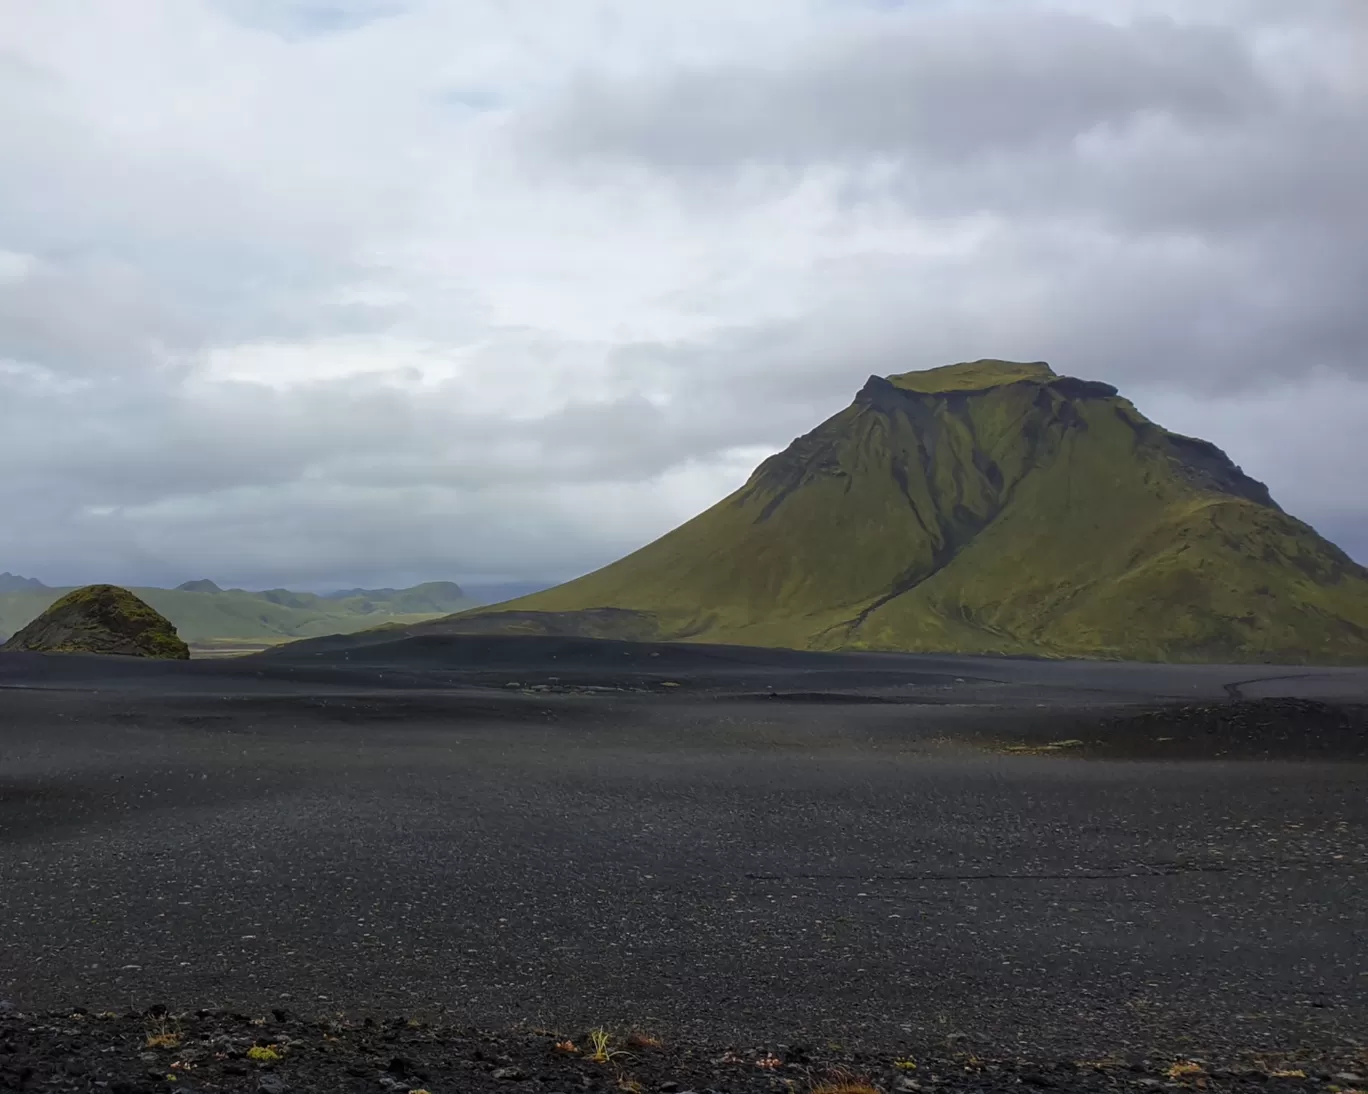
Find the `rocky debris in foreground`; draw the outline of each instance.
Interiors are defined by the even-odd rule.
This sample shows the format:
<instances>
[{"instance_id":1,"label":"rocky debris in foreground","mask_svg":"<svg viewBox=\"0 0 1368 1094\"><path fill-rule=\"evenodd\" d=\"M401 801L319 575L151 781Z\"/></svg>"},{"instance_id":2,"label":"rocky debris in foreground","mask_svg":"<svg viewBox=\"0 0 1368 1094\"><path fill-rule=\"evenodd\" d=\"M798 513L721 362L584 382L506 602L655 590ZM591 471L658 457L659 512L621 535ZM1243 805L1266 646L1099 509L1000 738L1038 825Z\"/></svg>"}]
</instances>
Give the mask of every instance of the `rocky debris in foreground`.
<instances>
[{"instance_id":1,"label":"rocky debris in foreground","mask_svg":"<svg viewBox=\"0 0 1368 1094\"><path fill-rule=\"evenodd\" d=\"M24 1015L0 1000L0 1091L104 1091L110 1094L305 1094L309 1092L395 1094L498 1091L502 1094L581 1094L620 1091L630 1094L915 1094L922 1091L1171 1091L1355 1092L1368 1085L1368 1051L1336 1057L1242 1051L1222 1058L1000 1059L975 1055L968 1039L955 1034L939 1038L935 1050L900 1057L850 1050L837 1045L710 1045L661 1042L644 1032L583 1031L569 1036L541 1030L492 1033L410 1019L304 1021L281 1009L263 1017L209 1010L174 1016L158 1005L142 1013L94 1014L81 1010Z\"/></svg>"}]
</instances>

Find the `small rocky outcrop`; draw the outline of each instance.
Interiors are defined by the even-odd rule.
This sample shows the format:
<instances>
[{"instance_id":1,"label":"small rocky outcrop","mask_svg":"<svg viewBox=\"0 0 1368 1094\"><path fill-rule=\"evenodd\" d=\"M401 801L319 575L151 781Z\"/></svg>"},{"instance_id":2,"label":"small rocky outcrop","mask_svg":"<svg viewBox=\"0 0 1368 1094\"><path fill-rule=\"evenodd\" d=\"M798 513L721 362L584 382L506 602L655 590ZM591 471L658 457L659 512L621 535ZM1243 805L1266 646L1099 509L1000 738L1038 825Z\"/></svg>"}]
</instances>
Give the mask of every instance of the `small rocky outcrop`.
<instances>
[{"instance_id":1,"label":"small rocky outcrop","mask_svg":"<svg viewBox=\"0 0 1368 1094\"><path fill-rule=\"evenodd\" d=\"M179 637L172 623L131 592L120 587L102 584L78 588L57 601L41 615L11 637L0 649L14 651L93 653L171 659L189 659L189 647Z\"/></svg>"}]
</instances>

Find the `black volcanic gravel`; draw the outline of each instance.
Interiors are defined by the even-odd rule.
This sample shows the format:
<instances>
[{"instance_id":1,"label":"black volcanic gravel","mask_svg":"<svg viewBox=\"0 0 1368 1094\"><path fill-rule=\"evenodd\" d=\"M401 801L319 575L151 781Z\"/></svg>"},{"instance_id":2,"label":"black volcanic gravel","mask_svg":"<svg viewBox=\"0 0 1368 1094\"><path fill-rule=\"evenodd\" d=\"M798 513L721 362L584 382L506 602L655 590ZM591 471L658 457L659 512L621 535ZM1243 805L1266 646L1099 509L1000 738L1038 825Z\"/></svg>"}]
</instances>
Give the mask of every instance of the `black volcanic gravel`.
<instances>
[{"instance_id":1,"label":"black volcanic gravel","mask_svg":"<svg viewBox=\"0 0 1368 1094\"><path fill-rule=\"evenodd\" d=\"M0 1001L0 1089L114 1089L113 1081L186 1090L480 1090L663 1090L808 1090L840 1067L882 1089L1209 1089L1322 1089L1358 1073L1368 1027L1368 765L1359 759L1368 674L1360 670L1140 666L628 648L560 640L404 645L165 666L75 657L0 656ZM659 1035L666 1049L637 1051L624 1071L549 1053L547 1029L576 1038L597 1025ZM209 1048L204 1059L145 1047L151 1000L169 1008L182 1048ZM243 1061L240 1052L261 1036L288 1049L274 1065ZM1189 1057L1203 1070L1170 1078L1168 1068ZM79 1006L138 1017L71 1017ZM324 1022L275 1019L282 1007ZM770 1051L783 1066L755 1066Z\"/></svg>"}]
</instances>

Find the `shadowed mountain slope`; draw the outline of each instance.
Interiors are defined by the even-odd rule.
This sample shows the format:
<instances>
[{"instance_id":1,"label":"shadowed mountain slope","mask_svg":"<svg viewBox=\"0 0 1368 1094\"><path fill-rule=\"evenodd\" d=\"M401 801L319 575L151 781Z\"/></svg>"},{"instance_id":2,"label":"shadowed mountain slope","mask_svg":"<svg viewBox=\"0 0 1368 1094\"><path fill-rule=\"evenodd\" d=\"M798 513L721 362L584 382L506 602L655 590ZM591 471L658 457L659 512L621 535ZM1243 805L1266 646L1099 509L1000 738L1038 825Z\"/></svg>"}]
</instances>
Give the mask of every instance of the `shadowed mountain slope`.
<instances>
[{"instance_id":1,"label":"shadowed mountain slope","mask_svg":"<svg viewBox=\"0 0 1368 1094\"><path fill-rule=\"evenodd\" d=\"M1058 376L1044 363L982 361L869 380L848 407L762 464L740 490L671 533L602 570L530 597L453 617L438 626L462 630L682 639L822 649L850 648L1206 661L1368 662L1368 571L1277 505L1266 490L1208 442L1177 435L1149 421L1109 385Z\"/></svg>"}]
</instances>

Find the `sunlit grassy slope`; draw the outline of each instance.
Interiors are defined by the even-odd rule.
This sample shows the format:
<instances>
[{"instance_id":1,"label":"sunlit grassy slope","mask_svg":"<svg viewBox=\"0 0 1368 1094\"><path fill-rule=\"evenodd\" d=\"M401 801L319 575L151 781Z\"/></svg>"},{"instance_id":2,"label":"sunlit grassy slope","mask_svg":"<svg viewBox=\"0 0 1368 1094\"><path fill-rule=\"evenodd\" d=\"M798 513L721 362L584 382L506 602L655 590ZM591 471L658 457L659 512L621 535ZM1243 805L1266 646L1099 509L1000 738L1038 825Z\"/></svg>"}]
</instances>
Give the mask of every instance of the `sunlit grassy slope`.
<instances>
[{"instance_id":1,"label":"sunlit grassy slope","mask_svg":"<svg viewBox=\"0 0 1368 1094\"><path fill-rule=\"evenodd\" d=\"M871 377L852 405L761 465L742 489L661 539L603 569L548 591L450 619L460 629L668 638L826 649L852 648L1130 658L1154 660L1368 662L1368 571L1275 504L1266 490L1207 442L1175 435L1150 422L1110 386L1057 376L1046 364L981 361L880 379Z\"/></svg>"}]
</instances>

